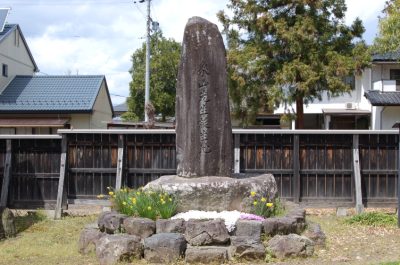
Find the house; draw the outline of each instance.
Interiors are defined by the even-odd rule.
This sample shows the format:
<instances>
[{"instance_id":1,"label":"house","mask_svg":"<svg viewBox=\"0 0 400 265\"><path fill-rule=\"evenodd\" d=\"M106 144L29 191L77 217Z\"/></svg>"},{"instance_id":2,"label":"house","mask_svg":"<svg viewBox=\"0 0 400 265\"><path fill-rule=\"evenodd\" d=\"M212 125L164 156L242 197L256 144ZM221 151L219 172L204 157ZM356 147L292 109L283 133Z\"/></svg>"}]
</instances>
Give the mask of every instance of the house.
<instances>
[{"instance_id":1,"label":"house","mask_svg":"<svg viewBox=\"0 0 400 265\"><path fill-rule=\"evenodd\" d=\"M40 72L18 24L10 24L0 21L0 56L1 73L0 78L0 134L50 134L57 133L57 129L62 128L89 129L107 129L107 123L113 119L113 109L105 76L101 75L67 75L41 76L35 74ZM2 16L4 9L0 10L0 20Z\"/></svg>"},{"instance_id":2,"label":"house","mask_svg":"<svg viewBox=\"0 0 400 265\"><path fill-rule=\"evenodd\" d=\"M329 98L327 93L323 93L322 100L316 100L304 106L304 129L368 129L375 130L392 129L393 124L399 119L400 113L400 53L389 53L387 54L377 54L372 57L372 63L370 68L364 70L360 76L349 77L345 80L352 88L351 93L345 93L338 97ZM281 106L273 114L282 116L285 112L285 107ZM295 109L295 103L288 108ZM294 123L291 127L294 128Z\"/></svg>"},{"instance_id":3,"label":"house","mask_svg":"<svg viewBox=\"0 0 400 265\"><path fill-rule=\"evenodd\" d=\"M13 79L6 87L0 95L0 133L15 134L49 134L56 133L56 129L63 128L86 129L103 129L107 128L107 122L112 119L113 111L105 77L99 75L91 76L87 75L69 76L23 76L17 75Z\"/></svg>"}]
</instances>

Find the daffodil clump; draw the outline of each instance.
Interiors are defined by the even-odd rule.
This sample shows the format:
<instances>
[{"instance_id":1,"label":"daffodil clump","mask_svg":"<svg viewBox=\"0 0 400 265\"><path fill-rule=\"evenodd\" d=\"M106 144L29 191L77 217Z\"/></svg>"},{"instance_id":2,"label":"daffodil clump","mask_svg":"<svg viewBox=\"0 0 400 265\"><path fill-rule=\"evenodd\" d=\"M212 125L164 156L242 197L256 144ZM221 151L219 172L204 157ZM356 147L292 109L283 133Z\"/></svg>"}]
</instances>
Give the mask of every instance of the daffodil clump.
<instances>
[{"instance_id":1,"label":"daffodil clump","mask_svg":"<svg viewBox=\"0 0 400 265\"><path fill-rule=\"evenodd\" d=\"M168 219L176 213L177 204L175 198L167 193L162 191L157 191L138 189L123 188L119 190L115 190L108 186L108 197L112 204L112 206L116 211L129 216L136 216L148 218L154 220L158 218ZM98 198L104 198L104 195L99 195Z\"/></svg>"},{"instance_id":2,"label":"daffodil clump","mask_svg":"<svg viewBox=\"0 0 400 265\"><path fill-rule=\"evenodd\" d=\"M282 207L280 201L277 199L270 201L266 198L268 197L260 194L258 194L254 191L251 191L250 196L252 204L252 213L266 218L270 217L275 216L281 211L282 211Z\"/></svg>"}]
</instances>

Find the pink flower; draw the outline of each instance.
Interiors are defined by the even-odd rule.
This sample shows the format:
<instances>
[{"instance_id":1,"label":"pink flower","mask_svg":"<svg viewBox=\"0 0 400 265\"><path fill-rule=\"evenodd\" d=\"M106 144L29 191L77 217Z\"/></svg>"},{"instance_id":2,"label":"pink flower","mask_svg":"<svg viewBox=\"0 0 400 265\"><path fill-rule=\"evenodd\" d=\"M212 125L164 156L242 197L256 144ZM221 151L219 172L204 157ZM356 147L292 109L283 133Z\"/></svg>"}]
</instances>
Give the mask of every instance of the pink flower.
<instances>
[{"instance_id":1,"label":"pink flower","mask_svg":"<svg viewBox=\"0 0 400 265\"><path fill-rule=\"evenodd\" d=\"M245 213L247 214L242 214L240 215L240 219L245 220L253 220L262 221L266 219L262 217L254 214L249 214Z\"/></svg>"}]
</instances>

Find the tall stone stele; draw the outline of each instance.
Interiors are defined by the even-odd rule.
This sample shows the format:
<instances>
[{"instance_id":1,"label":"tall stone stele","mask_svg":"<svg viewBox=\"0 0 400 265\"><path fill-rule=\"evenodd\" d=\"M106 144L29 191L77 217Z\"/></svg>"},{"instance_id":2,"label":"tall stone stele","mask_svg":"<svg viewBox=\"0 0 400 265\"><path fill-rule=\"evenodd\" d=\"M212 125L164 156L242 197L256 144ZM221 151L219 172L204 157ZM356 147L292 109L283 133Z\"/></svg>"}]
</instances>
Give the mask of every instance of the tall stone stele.
<instances>
[{"instance_id":1,"label":"tall stone stele","mask_svg":"<svg viewBox=\"0 0 400 265\"><path fill-rule=\"evenodd\" d=\"M191 17L186 25L184 34L181 58L178 75L176 103L176 136L177 160L178 164L177 169L178 175L183 177L220 176L230 176L232 169L232 135L228 94L227 86L226 53L221 35L216 25L200 17Z\"/></svg>"}]
</instances>

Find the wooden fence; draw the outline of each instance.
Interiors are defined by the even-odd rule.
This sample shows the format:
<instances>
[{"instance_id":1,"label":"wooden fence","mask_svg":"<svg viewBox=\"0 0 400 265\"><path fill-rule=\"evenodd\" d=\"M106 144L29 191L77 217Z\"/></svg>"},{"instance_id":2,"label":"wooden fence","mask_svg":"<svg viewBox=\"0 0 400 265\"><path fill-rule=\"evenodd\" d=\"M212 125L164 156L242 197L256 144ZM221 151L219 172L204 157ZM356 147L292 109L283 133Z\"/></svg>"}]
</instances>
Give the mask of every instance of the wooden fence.
<instances>
[{"instance_id":1,"label":"wooden fence","mask_svg":"<svg viewBox=\"0 0 400 265\"><path fill-rule=\"evenodd\" d=\"M61 136L0 136L0 184L5 183L7 155L11 158L9 184L0 188L3 201L7 198L7 205L16 208L27 208L38 207L53 208L58 198L60 205L79 203L95 202L98 194L107 194L107 187L140 187L162 175L176 174L175 132L171 130L60 130ZM314 206L354 206L359 195L359 203L368 206L394 206L397 200L397 166L399 138L397 131L307 131L271 130L234 130L234 172L247 174L274 173L281 197ZM7 142L12 146L11 150L7 153Z\"/></svg>"}]
</instances>

